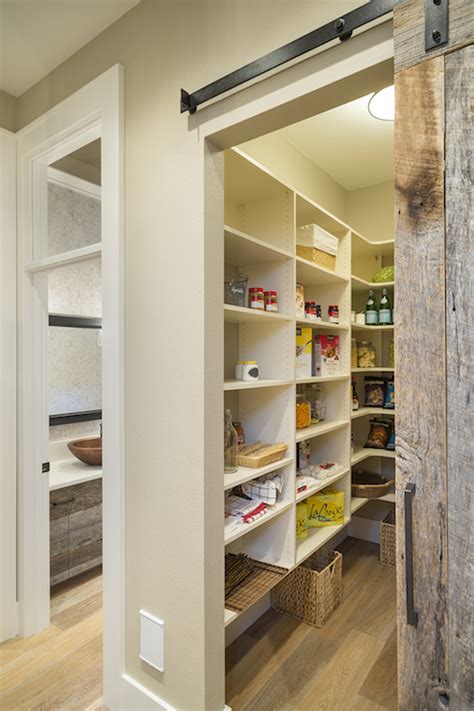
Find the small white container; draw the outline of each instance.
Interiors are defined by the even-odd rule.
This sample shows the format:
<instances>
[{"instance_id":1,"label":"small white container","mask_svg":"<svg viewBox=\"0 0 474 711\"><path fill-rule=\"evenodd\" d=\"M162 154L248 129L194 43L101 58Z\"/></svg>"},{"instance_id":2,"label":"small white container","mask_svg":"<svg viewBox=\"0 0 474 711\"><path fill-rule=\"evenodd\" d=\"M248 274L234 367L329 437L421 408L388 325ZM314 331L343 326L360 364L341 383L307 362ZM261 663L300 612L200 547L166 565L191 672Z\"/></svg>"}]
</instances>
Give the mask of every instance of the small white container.
<instances>
[{"instance_id":1,"label":"small white container","mask_svg":"<svg viewBox=\"0 0 474 711\"><path fill-rule=\"evenodd\" d=\"M363 325L365 325L365 313L361 312L356 314L356 324Z\"/></svg>"},{"instance_id":2,"label":"small white container","mask_svg":"<svg viewBox=\"0 0 474 711\"><path fill-rule=\"evenodd\" d=\"M351 311L351 323L356 323L356 311Z\"/></svg>"},{"instance_id":3,"label":"small white container","mask_svg":"<svg viewBox=\"0 0 474 711\"><path fill-rule=\"evenodd\" d=\"M242 376L240 379L244 381L259 381L259 369L256 361L243 361L241 366L242 370Z\"/></svg>"},{"instance_id":4,"label":"small white container","mask_svg":"<svg viewBox=\"0 0 474 711\"><path fill-rule=\"evenodd\" d=\"M243 361L237 361L236 365L235 366L235 379L238 380L242 380L242 369Z\"/></svg>"}]
</instances>

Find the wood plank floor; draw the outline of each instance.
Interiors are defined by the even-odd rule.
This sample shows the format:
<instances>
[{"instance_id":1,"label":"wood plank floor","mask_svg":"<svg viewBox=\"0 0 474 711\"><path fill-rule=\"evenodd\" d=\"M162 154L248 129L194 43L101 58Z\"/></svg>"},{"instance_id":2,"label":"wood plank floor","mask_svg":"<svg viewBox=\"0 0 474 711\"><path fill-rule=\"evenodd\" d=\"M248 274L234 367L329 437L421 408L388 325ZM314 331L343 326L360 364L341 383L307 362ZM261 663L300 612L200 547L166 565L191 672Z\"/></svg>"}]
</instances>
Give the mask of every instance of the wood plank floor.
<instances>
[{"instance_id":1,"label":"wood plank floor","mask_svg":"<svg viewBox=\"0 0 474 711\"><path fill-rule=\"evenodd\" d=\"M67 709L80 711L99 708L102 695L102 578L100 569L96 569L54 587L51 600L51 625L40 634L24 639L16 638L0 645L0 709L20 711L61 711Z\"/></svg>"},{"instance_id":2,"label":"wood plank floor","mask_svg":"<svg viewBox=\"0 0 474 711\"><path fill-rule=\"evenodd\" d=\"M397 702L395 569L383 567L378 562L378 545L348 538L338 548L344 555L343 569L344 583L343 601L323 628L318 629L271 610L266 613L227 649L226 701L233 711L396 711Z\"/></svg>"},{"instance_id":3,"label":"wood plank floor","mask_svg":"<svg viewBox=\"0 0 474 711\"><path fill-rule=\"evenodd\" d=\"M395 711L397 707L396 668L395 570L380 566L378 562L378 546L348 538L339 548L344 553L344 587L343 602L323 628L319 630L270 610L227 649L227 702L234 711L378 711ZM14 639L0 645L0 709L14 711L102 711L102 591L101 570L96 570L55 587L51 602L51 625L41 633L26 639Z\"/></svg>"}]
</instances>

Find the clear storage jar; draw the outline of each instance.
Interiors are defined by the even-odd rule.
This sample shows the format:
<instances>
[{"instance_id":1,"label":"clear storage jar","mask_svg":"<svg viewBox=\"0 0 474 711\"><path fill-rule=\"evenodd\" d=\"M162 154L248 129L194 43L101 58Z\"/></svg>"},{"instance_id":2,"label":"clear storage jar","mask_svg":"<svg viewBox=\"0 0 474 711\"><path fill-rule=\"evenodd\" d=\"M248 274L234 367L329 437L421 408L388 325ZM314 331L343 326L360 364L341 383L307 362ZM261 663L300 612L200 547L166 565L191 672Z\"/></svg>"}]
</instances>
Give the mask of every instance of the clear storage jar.
<instances>
[{"instance_id":1,"label":"clear storage jar","mask_svg":"<svg viewBox=\"0 0 474 711\"><path fill-rule=\"evenodd\" d=\"M358 368L376 368L376 352L374 347L371 342L367 341L363 341L358 344L357 353Z\"/></svg>"},{"instance_id":2,"label":"clear storage jar","mask_svg":"<svg viewBox=\"0 0 474 711\"><path fill-rule=\"evenodd\" d=\"M303 394L298 394L296 400L296 429L302 429L308 427L311 423L311 405L309 401L305 398Z\"/></svg>"},{"instance_id":3,"label":"clear storage jar","mask_svg":"<svg viewBox=\"0 0 474 711\"><path fill-rule=\"evenodd\" d=\"M355 338L351 338L351 368L357 368L358 366L358 351L357 342Z\"/></svg>"}]
</instances>

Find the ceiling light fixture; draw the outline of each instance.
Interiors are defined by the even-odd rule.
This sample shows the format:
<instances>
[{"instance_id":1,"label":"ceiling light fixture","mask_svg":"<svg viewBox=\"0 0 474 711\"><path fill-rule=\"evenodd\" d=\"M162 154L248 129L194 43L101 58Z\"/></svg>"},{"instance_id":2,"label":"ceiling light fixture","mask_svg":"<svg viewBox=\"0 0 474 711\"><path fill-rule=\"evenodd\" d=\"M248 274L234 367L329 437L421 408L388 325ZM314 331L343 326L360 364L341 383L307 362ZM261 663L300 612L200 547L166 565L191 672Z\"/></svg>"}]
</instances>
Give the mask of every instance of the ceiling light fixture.
<instances>
[{"instance_id":1,"label":"ceiling light fixture","mask_svg":"<svg viewBox=\"0 0 474 711\"><path fill-rule=\"evenodd\" d=\"M368 103L368 111L375 119L386 121L393 121L395 116L395 102L394 85L385 88L373 94Z\"/></svg>"}]
</instances>

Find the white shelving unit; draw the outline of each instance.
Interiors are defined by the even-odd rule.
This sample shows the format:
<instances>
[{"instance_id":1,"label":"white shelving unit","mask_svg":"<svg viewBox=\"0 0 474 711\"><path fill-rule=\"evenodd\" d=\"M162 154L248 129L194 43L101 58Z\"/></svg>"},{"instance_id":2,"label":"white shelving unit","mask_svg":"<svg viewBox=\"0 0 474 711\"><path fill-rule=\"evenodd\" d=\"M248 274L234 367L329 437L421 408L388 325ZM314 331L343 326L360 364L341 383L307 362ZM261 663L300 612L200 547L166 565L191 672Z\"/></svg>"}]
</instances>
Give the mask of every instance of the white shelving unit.
<instances>
[{"instance_id":1,"label":"white shelving unit","mask_svg":"<svg viewBox=\"0 0 474 711\"><path fill-rule=\"evenodd\" d=\"M386 372L385 330L392 332L394 327L373 329L380 343L380 369L358 369L351 374L351 334L357 330L350 322L350 314L356 292L361 300L373 274L393 252L393 242L370 243L319 205L290 186L284 184L267 169L237 149L231 149L225 156L225 225L224 234L225 268L247 274L249 288L257 286L278 292L278 313L257 312L246 307L224 304L224 405L243 426L247 441L287 442L288 450L284 460L257 470L241 468L234 474L224 476L224 490L278 471L283 474L285 485L279 501L263 517L224 537L225 552L244 552L256 559L290 571L349 525L356 504L351 498L351 465L372 457L393 457L394 453L363 450L361 441L351 461L351 431L357 422L367 427L366 415L380 414L372 408L366 413L362 410L351 418L351 375L359 379L365 374ZM295 332L297 326L311 329L317 333L338 335L340 344L340 373L332 377L296 377ZM329 486L345 492L344 524L311 529L306 540L296 540L296 505L307 497ZM331 270L298 256L296 248L296 228L311 223L317 224L338 238L339 245L335 268ZM343 466L341 473L301 493L296 493L297 446L307 440L312 464L331 459ZM303 430L296 430L295 411L296 396L302 386L320 385L324 391L327 406L326 419ZM295 318L295 288L296 282L304 286L306 300L318 301L325 316L330 304L339 304L340 324ZM261 380L251 383L234 380L234 365L237 360L256 360L259 366ZM241 616L239 612L224 610L224 624L231 624ZM358 268L359 263L365 265L365 271Z\"/></svg>"},{"instance_id":2,"label":"white shelving unit","mask_svg":"<svg viewBox=\"0 0 474 711\"><path fill-rule=\"evenodd\" d=\"M394 325L370 326L351 323L351 336L359 340L369 340L375 346L377 367L371 368L351 368L351 374L356 383L356 388L361 406L359 410L351 412L352 432L355 443L355 449L351 457L351 467L358 467L363 464L365 470L375 473L379 473L389 478L394 478L394 468L395 452L391 450L368 448L364 447L369 430L369 418L378 417L395 417L395 410L386 408L364 407L364 378L370 376L390 378L395 376L395 368L388 366L389 343L393 339ZM351 280L352 296L352 310L359 312L364 311L369 290L373 288L379 299L382 288L387 288L393 306L394 282L378 283L372 282L372 276L381 267L393 265L394 253L394 241L369 242L362 235L352 232L352 276ZM377 499L369 499L354 497L351 502L351 514L353 515L369 501L396 502L393 492Z\"/></svg>"}]
</instances>

